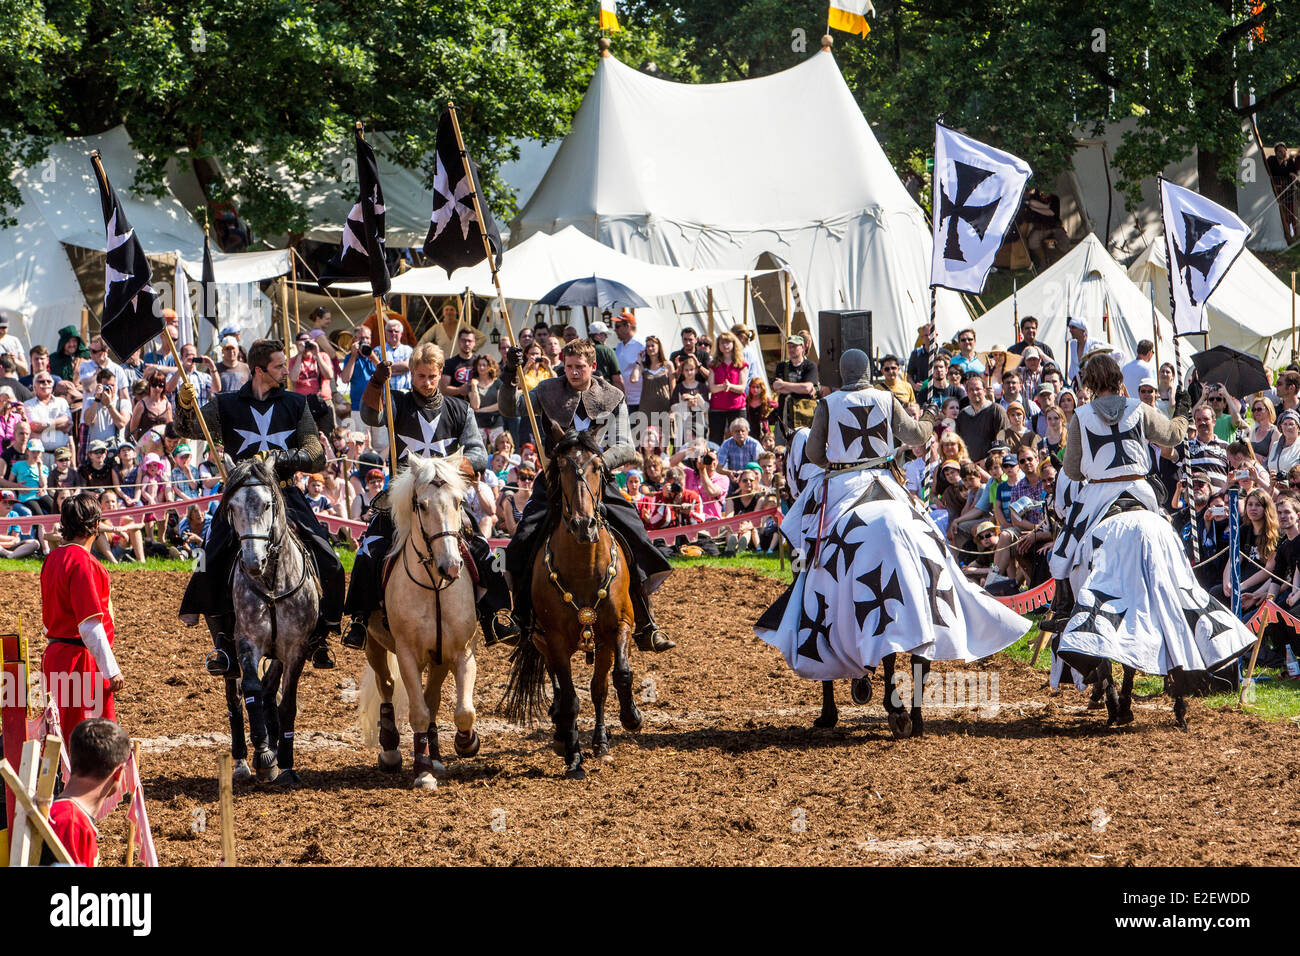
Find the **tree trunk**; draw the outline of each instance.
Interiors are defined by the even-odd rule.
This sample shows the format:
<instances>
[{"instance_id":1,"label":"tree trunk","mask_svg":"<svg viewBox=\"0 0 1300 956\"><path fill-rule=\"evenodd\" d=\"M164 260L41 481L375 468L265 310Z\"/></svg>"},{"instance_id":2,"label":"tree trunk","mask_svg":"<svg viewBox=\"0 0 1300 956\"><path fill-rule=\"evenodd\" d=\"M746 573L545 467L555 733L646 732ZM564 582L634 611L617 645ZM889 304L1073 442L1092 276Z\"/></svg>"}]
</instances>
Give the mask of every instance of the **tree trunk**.
<instances>
[{"instance_id":1,"label":"tree trunk","mask_svg":"<svg viewBox=\"0 0 1300 956\"><path fill-rule=\"evenodd\" d=\"M1234 179L1235 165L1230 165L1225 171L1222 154L1202 148L1197 149L1197 166L1200 194L1234 212L1237 212L1237 193Z\"/></svg>"}]
</instances>

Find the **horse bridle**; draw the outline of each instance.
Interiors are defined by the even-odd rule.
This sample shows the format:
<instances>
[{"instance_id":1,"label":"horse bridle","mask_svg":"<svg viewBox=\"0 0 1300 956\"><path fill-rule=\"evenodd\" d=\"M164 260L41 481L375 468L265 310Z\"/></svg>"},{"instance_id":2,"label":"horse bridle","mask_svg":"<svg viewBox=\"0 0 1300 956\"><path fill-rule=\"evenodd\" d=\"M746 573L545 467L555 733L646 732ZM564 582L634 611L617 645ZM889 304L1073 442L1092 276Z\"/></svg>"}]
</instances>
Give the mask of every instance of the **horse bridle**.
<instances>
[{"instance_id":1,"label":"horse bridle","mask_svg":"<svg viewBox=\"0 0 1300 956\"><path fill-rule=\"evenodd\" d=\"M417 490L413 487L411 495L411 509L413 523L418 527L425 546L425 553L421 556L420 551L411 538L411 545L430 582L427 586L412 575L407 562L406 549L402 548L402 559L403 567L409 579L415 584L423 589L438 592L445 589L455 582L449 576L439 585L431 566L435 560L432 549L435 542L441 537L460 537L460 529L439 531L432 534L426 531L423 522L418 516L419 512ZM439 489L447 484L446 479L434 477L427 483Z\"/></svg>"},{"instance_id":2,"label":"horse bridle","mask_svg":"<svg viewBox=\"0 0 1300 956\"><path fill-rule=\"evenodd\" d=\"M293 586L277 594L268 593L260 584L265 580L274 581L286 536L290 534L286 520L285 529L278 536L274 533L278 526L279 507L274 487L265 482L245 482L241 487L268 487L271 491L271 533L263 534L252 532L238 535L241 545L247 540L264 540L268 542L268 565L261 575L255 576L244 567L241 559L239 566L253 591L268 605L271 631L270 646L274 649L278 635L277 605L297 593L304 585L308 578L310 560L304 545L299 579Z\"/></svg>"},{"instance_id":3,"label":"horse bridle","mask_svg":"<svg viewBox=\"0 0 1300 956\"><path fill-rule=\"evenodd\" d=\"M580 500L584 490L591 498L598 531L606 526L605 509L603 505L589 486L582 473L583 464L570 454L556 457L557 472L566 462L574 472L579 491L578 495ZM605 469L603 458L597 454L593 453L592 457L601 463L603 482ZM562 499L566 498L562 482L560 492Z\"/></svg>"}]
</instances>

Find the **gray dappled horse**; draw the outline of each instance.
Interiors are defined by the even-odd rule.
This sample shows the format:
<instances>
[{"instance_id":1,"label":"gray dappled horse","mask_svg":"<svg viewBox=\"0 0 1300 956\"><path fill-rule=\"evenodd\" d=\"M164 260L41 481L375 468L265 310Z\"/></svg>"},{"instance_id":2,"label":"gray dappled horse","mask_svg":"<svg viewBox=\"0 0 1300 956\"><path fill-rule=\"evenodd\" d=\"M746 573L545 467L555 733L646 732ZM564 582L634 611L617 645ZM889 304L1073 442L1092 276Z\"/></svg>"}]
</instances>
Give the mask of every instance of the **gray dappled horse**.
<instances>
[{"instance_id":1,"label":"gray dappled horse","mask_svg":"<svg viewBox=\"0 0 1300 956\"><path fill-rule=\"evenodd\" d=\"M237 780L253 775L248 766L240 695L247 709L254 754L253 768L259 779L292 787L301 781L294 769L293 743L298 684L307 656L307 642L317 623L320 593L315 571L305 549L288 523L285 503L272 463L255 458L240 462L229 474L220 506L241 547L230 579L235 617L234 635L241 678L226 678L226 694Z\"/></svg>"}]
</instances>

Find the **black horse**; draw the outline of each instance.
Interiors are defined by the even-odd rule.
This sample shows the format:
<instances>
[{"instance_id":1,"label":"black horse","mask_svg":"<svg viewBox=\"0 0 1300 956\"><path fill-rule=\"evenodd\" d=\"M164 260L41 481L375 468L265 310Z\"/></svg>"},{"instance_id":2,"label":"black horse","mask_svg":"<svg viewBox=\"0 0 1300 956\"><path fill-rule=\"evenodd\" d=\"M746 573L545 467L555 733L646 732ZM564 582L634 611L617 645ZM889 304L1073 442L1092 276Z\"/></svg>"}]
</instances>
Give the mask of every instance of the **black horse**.
<instances>
[{"instance_id":1,"label":"black horse","mask_svg":"<svg viewBox=\"0 0 1300 956\"><path fill-rule=\"evenodd\" d=\"M885 690L884 704L890 729L894 738L922 737L924 728L921 701L922 690L930 672L931 662L927 659L912 655L914 670L919 666L918 678L914 683L911 708L906 707L896 691L896 654L890 654L882 658L883 675ZM839 713L835 700L834 681L826 680L822 682L822 711L813 726L821 729L832 728L838 723ZM850 696L853 703L860 705L868 704L872 700L874 668L861 677L850 680Z\"/></svg>"}]
</instances>

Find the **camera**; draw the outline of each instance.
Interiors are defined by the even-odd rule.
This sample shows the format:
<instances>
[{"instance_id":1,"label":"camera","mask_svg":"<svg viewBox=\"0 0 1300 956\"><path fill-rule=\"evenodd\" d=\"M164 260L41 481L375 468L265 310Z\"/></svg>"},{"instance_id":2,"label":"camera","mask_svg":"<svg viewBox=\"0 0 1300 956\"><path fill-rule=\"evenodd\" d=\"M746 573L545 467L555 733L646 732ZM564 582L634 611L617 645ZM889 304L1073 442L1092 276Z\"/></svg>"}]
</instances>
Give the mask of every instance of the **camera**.
<instances>
[{"instance_id":1,"label":"camera","mask_svg":"<svg viewBox=\"0 0 1300 956\"><path fill-rule=\"evenodd\" d=\"M358 352L364 357L370 357L373 351L373 346L368 343L362 343L359 347Z\"/></svg>"},{"instance_id":2,"label":"camera","mask_svg":"<svg viewBox=\"0 0 1300 956\"><path fill-rule=\"evenodd\" d=\"M683 488L681 484L677 482L668 483L667 489L670 495L674 497L680 496L683 492Z\"/></svg>"}]
</instances>

